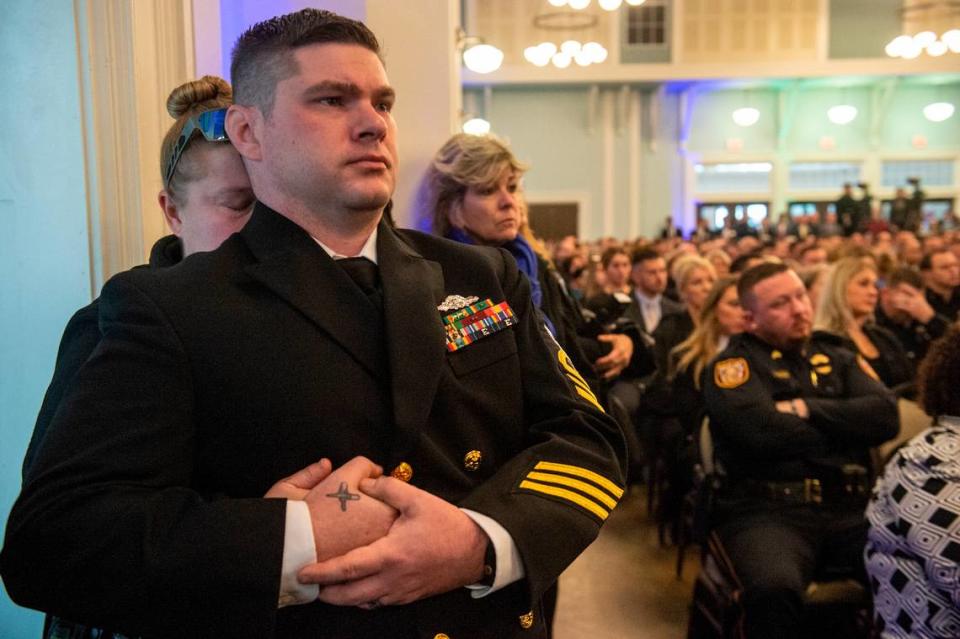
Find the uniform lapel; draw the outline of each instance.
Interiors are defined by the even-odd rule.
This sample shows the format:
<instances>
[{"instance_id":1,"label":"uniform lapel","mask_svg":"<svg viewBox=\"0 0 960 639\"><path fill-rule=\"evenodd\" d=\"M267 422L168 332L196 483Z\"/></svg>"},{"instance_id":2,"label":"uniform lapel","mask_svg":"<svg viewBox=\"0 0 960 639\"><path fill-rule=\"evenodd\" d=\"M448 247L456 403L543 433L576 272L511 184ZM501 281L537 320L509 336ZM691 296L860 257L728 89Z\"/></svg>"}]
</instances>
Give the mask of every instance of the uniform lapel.
<instances>
[{"instance_id":1,"label":"uniform lapel","mask_svg":"<svg viewBox=\"0 0 960 639\"><path fill-rule=\"evenodd\" d=\"M411 439L421 430L427 419L445 360L445 338L438 306L444 300L444 281L440 265L421 256L402 240L388 225L381 223L378 234L378 258L384 297L384 323L386 331L393 405L396 425L401 436L398 448L402 449L411 444Z\"/></svg>"},{"instance_id":2,"label":"uniform lapel","mask_svg":"<svg viewBox=\"0 0 960 639\"><path fill-rule=\"evenodd\" d=\"M344 272L304 230L289 220L262 204L258 203L250 220L241 233L257 261L246 268L248 274L310 319L374 375L380 377L384 374L380 336L383 320L367 298Z\"/></svg>"}]
</instances>

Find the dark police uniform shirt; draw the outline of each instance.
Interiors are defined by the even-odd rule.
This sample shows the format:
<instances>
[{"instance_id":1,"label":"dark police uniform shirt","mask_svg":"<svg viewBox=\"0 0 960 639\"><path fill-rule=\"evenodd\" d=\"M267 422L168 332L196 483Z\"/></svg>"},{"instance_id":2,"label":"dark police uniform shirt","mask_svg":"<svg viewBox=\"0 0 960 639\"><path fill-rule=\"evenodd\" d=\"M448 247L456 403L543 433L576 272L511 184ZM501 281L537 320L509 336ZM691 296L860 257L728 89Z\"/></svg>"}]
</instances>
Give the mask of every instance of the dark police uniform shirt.
<instances>
[{"instance_id":1,"label":"dark police uniform shirt","mask_svg":"<svg viewBox=\"0 0 960 639\"><path fill-rule=\"evenodd\" d=\"M895 397L867 371L868 367L836 337L817 333L803 349L795 352L781 351L751 334L734 335L727 347L706 370L704 392L718 459L727 472L731 485L745 479L768 481L797 481L809 478L833 478L846 463L867 464L867 449L894 436L899 428ZM809 419L776 410L776 401L803 398L809 409Z\"/></svg>"}]
</instances>

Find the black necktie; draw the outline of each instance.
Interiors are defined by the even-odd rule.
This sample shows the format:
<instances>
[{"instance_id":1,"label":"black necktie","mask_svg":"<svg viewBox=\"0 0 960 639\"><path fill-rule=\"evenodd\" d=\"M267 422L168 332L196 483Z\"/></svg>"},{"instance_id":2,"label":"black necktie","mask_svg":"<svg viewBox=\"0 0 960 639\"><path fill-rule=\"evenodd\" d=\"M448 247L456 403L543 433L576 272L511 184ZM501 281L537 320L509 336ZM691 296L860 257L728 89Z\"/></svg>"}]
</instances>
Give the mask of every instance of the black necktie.
<instances>
[{"instance_id":1,"label":"black necktie","mask_svg":"<svg viewBox=\"0 0 960 639\"><path fill-rule=\"evenodd\" d=\"M378 265L364 257L353 257L336 260L336 262L378 308L382 308L382 301L379 283Z\"/></svg>"}]
</instances>

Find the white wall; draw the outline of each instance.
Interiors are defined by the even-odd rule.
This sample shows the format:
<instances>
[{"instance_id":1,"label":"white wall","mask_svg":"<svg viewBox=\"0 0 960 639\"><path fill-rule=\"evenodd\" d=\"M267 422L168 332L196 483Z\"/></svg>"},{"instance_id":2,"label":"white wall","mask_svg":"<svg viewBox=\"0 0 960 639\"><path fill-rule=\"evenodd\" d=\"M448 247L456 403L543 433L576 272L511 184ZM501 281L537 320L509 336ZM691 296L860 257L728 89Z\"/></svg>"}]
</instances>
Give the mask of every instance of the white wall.
<instances>
[{"instance_id":1,"label":"white wall","mask_svg":"<svg viewBox=\"0 0 960 639\"><path fill-rule=\"evenodd\" d=\"M0 253L0 317L3 323L0 332L0 522L4 523L19 488L21 463L46 385L51 377L59 337L70 314L90 301L90 268L85 201L84 150L82 145L76 33L71 0L50 0L40 11L33 0L5 0L0 29L0 112L4 113L4 129L0 139L0 216L4 230L4 246ZM4 594L0 596L0 634L6 639L40 636L41 615L14 606Z\"/></svg>"}]
</instances>

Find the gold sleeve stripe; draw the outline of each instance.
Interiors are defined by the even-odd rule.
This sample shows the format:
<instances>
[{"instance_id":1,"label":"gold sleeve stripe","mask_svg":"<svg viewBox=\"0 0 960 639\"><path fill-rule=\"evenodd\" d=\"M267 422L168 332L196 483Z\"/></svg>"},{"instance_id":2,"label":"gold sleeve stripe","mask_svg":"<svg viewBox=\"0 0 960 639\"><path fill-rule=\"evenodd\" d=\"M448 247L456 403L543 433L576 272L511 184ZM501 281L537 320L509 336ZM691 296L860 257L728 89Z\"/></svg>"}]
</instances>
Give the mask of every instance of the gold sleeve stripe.
<instances>
[{"instance_id":1,"label":"gold sleeve stripe","mask_svg":"<svg viewBox=\"0 0 960 639\"><path fill-rule=\"evenodd\" d=\"M586 482L563 475L549 473L531 472L527 475L527 479L536 480L553 484L558 484L574 488L591 496L611 510L616 506L617 501L601 490Z\"/></svg>"},{"instance_id":2,"label":"gold sleeve stripe","mask_svg":"<svg viewBox=\"0 0 960 639\"><path fill-rule=\"evenodd\" d=\"M533 491L561 498L571 502L598 516L601 520L605 520L609 515L609 511L601 507L591 500L577 493L566 489L530 481L525 480L520 483L519 488Z\"/></svg>"},{"instance_id":3,"label":"gold sleeve stripe","mask_svg":"<svg viewBox=\"0 0 960 639\"><path fill-rule=\"evenodd\" d=\"M606 478L592 471L579 467L560 463L541 461L535 466L535 470L556 471L576 476L587 479L607 490L613 496L618 499L622 496L624 491L615 484Z\"/></svg>"}]
</instances>

